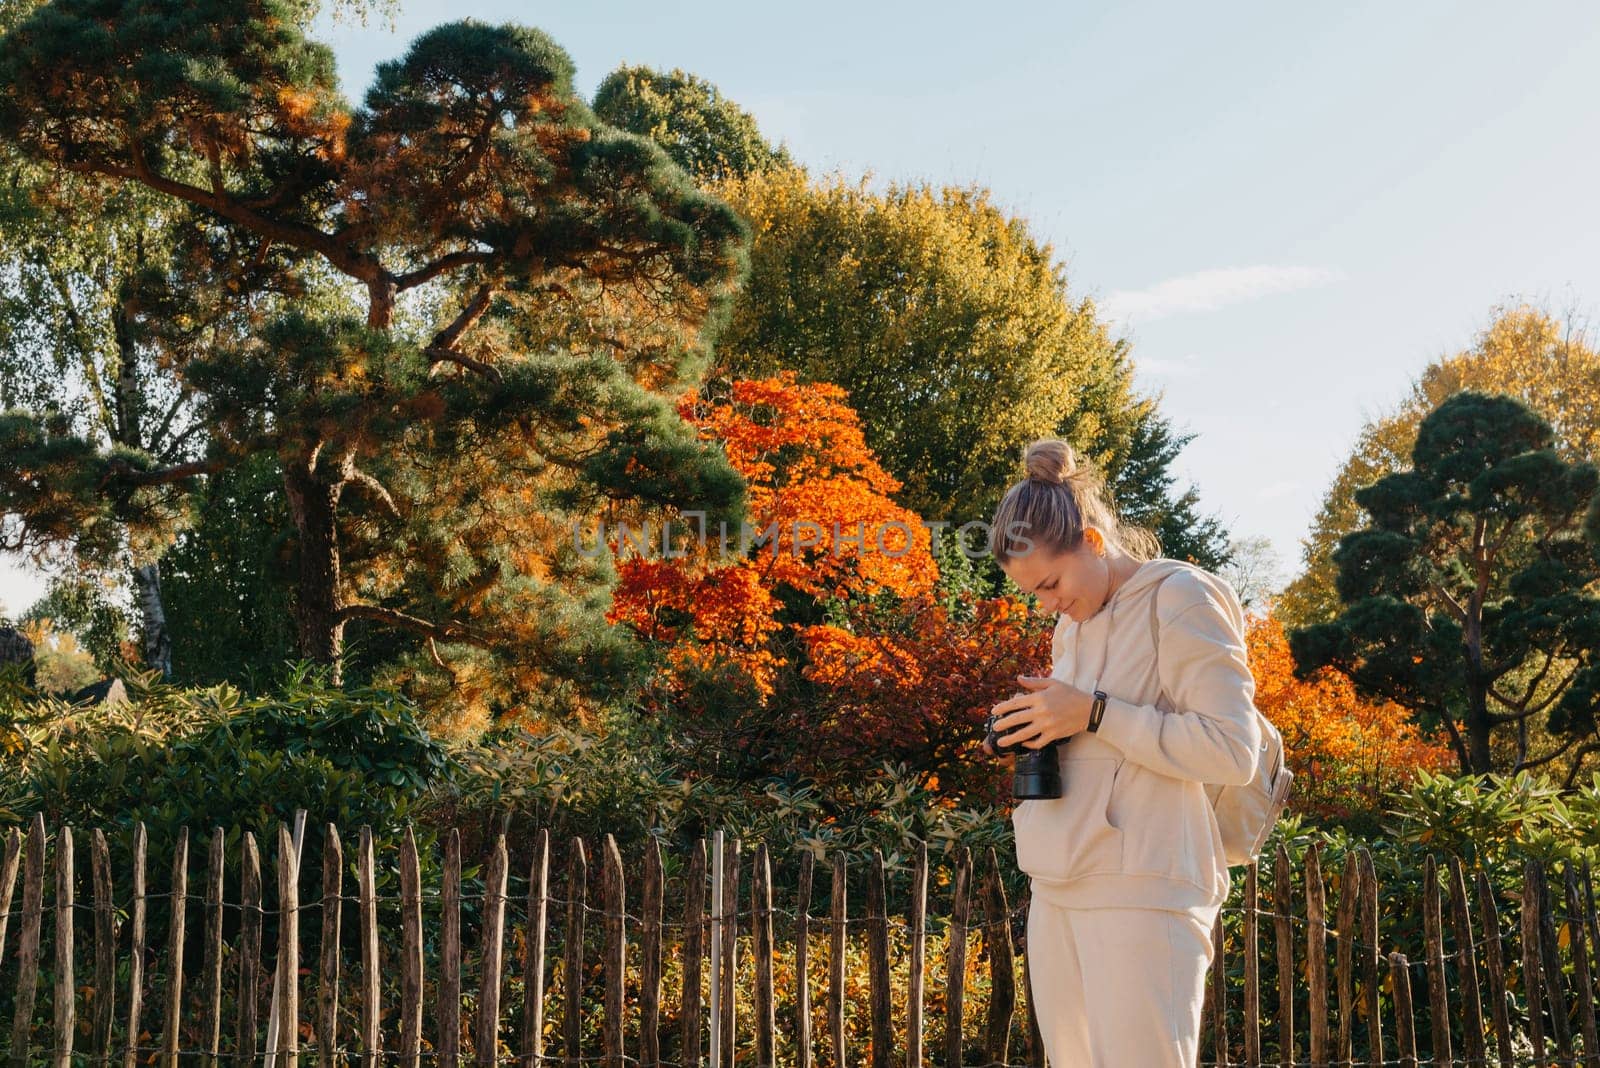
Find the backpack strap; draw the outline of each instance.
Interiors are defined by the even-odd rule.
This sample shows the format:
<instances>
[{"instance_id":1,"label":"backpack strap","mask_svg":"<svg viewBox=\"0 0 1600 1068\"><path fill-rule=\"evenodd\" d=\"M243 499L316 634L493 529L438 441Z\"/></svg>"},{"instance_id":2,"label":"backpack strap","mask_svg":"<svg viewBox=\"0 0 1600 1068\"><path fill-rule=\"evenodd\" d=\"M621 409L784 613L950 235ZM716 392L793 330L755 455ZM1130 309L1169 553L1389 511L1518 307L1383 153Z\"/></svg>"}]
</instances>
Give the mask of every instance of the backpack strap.
<instances>
[{"instance_id":1,"label":"backpack strap","mask_svg":"<svg viewBox=\"0 0 1600 1068\"><path fill-rule=\"evenodd\" d=\"M1160 623L1158 615L1158 604L1160 588L1171 574L1157 580L1155 590L1151 596L1150 624L1152 643L1159 650L1159 637Z\"/></svg>"},{"instance_id":2,"label":"backpack strap","mask_svg":"<svg viewBox=\"0 0 1600 1068\"><path fill-rule=\"evenodd\" d=\"M1160 625L1158 613L1158 605L1160 588L1171 575L1169 574L1158 580L1150 598L1151 607L1150 612L1150 626L1152 646L1156 651L1155 658L1158 686L1158 702L1162 692L1159 687L1160 680L1159 673Z\"/></svg>"}]
</instances>

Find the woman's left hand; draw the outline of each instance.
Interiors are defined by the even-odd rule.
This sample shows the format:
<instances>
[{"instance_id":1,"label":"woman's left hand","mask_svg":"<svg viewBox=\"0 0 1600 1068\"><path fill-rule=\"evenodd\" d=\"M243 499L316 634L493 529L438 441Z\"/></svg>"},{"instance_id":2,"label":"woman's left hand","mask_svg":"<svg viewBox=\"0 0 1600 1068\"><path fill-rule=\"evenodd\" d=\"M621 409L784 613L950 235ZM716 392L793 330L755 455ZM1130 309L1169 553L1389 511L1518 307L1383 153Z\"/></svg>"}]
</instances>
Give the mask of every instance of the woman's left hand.
<instances>
[{"instance_id":1,"label":"woman's left hand","mask_svg":"<svg viewBox=\"0 0 1600 1068\"><path fill-rule=\"evenodd\" d=\"M1011 697L993 706L992 710L999 718L993 723L1000 740L1008 748L1020 743L1030 749L1036 749L1087 729L1093 696L1056 678L1019 675L1018 680L1028 692Z\"/></svg>"}]
</instances>

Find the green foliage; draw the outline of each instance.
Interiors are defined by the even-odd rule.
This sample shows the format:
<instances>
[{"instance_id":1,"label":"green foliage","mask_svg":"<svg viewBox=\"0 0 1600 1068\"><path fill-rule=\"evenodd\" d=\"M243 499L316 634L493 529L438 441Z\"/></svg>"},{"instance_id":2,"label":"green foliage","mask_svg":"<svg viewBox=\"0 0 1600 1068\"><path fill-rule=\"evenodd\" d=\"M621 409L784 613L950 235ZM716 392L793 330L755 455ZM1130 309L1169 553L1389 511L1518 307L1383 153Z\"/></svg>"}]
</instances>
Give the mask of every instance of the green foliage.
<instances>
[{"instance_id":1,"label":"green foliage","mask_svg":"<svg viewBox=\"0 0 1600 1068\"><path fill-rule=\"evenodd\" d=\"M289 545L293 532L279 469L271 456L258 456L208 479L195 504L196 521L162 558L162 591L174 650L174 683L200 687L229 681L250 693L258 692L281 675L285 663L295 658L295 639L289 601Z\"/></svg>"},{"instance_id":2,"label":"green foliage","mask_svg":"<svg viewBox=\"0 0 1600 1068\"><path fill-rule=\"evenodd\" d=\"M722 96L716 85L678 68L666 73L649 67L624 65L608 74L596 91L592 108L604 122L656 141L687 172L703 183L734 175L742 176L794 164L785 147L774 148L761 134L753 116Z\"/></svg>"},{"instance_id":3,"label":"green foliage","mask_svg":"<svg viewBox=\"0 0 1600 1068\"><path fill-rule=\"evenodd\" d=\"M1150 399L1135 394L1129 342L1113 337L1091 300L1071 297L1063 268L1021 220L999 211L984 188L893 186L880 196L836 176L815 182L802 168L782 168L721 182L715 188L752 222L751 275L718 348L717 377L756 377L792 368L802 381L828 381L843 387L861 419L867 443L901 485L895 501L932 521L988 520L1005 489L1019 477L1020 449L1035 437L1069 438L1105 472L1117 503L1130 518L1153 525L1173 553L1216 565L1225 558L1226 537L1198 512L1193 496L1175 491L1169 464L1187 439L1173 433Z\"/></svg>"},{"instance_id":4,"label":"green foliage","mask_svg":"<svg viewBox=\"0 0 1600 1068\"><path fill-rule=\"evenodd\" d=\"M278 693L247 699L227 685L192 691L158 683L154 674L129 679L130 701L122 705L76 707L54 699L36 699L15 689L0 697L0 728L17 751L0 772L0 796L12 797L8 820L22 820L39 811L51 826L63 823L129 830L139 822L146 826L152 850L169 848L182 826L197 834L219 825L234 840L249 830L265 843L303 807L312 827L331 822L348 831L369 823L377 834L392 834L410 818L412 805L428 791L449 782L448 754L419 727L416 709L396 694L365 688L339 689L302 664Z\"/></svg>"},{"instance_id":5,"label":"green foliage","mask_svg":"<svg viewBox=\"0 0 1600 1068\"><path fill-rule=\"evenodd\" d=\"M1484 868L1520 871L1523 860L1534 859L1546 864L1600 862L1600 773L1574 790L1563 790L1547 778L1522 771L1512 775L1460 776L1434 775L1421 768L1408 789L1391 796L1388 827L1398 842L1453 854Z\"/></svg>"}]
</instances>

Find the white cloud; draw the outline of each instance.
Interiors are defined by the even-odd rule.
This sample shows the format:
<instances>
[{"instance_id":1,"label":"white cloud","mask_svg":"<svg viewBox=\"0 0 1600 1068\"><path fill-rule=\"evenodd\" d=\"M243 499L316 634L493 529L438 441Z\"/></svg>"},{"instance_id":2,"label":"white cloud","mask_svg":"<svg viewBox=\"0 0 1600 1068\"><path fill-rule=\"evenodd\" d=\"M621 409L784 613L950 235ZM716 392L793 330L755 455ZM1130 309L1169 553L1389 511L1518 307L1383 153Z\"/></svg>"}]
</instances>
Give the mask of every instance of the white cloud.
<instances>
[{"instance_id":1,"label":"white cloud","mask_svg":"<svg viewBox=\"0 0 1600 1068\"><path fill-rule=\"evenodd\" d=\"M1256 492L1259 499L1275 499L1290 495L1299 489L1301 482L1294 480L1287 480L1265 485Z\"/></svg>"},{"instance_id":2,"label":"white cloud","mask_svg":"<svg viewBox=\"0 0 1600 1068\"><path fill-rule=\"evenodd\" d=\"M1113 321L1125 323L1133 319L1148 321L1185 312L1207 311L1256 299L1263 296L1313 287L1341 279L1344 275L1335 269L1289 266L1259 265L1247 267L1210 269L1160 282L1144 290L1116 290L1099 302L1102 314Z\"/></svg>"}]
</instances>

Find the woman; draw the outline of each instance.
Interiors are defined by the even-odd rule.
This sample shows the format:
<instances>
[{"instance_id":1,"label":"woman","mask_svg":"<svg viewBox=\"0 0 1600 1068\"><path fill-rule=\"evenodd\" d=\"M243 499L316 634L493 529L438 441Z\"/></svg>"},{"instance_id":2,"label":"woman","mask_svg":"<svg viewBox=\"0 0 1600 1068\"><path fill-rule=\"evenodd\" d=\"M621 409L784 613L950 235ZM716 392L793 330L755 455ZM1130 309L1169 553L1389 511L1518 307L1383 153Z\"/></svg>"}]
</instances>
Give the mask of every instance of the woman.
<instances>
[{"instance_id":1,"label":"woman","mask_svg":"<svg viewBox=\"0 0 1600 1068\"><path fill-rule=\"evenodd\" d=\"M1192 565L1160 558L1153 534L1120 525L1094 473L1078 464L1067 442L1041 439L1026 448L1026 478L1009 489L995 515L988 546L1007 575L1045 609L1058 613L1050 678L1019 676L1024 691L994 706L999 744L1035 748L1059 740L1062 797L1019 801L1013 815L1018 866L1032 879L1026 941L1033 998L1049 1063L1056 1068L1193 1068L1197 1061L1205 979L1213 956L1212 926L1231 885L1222 843L1204 783L1247 783L1253 775L1260 736L1238 598L1226 582Z\"/></svg>"}]
</instances>

